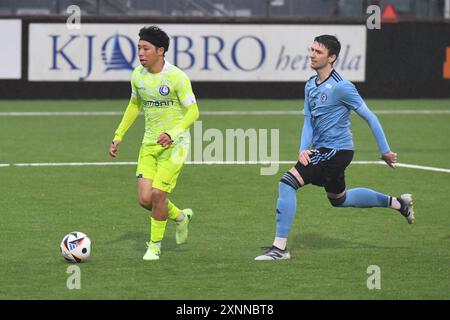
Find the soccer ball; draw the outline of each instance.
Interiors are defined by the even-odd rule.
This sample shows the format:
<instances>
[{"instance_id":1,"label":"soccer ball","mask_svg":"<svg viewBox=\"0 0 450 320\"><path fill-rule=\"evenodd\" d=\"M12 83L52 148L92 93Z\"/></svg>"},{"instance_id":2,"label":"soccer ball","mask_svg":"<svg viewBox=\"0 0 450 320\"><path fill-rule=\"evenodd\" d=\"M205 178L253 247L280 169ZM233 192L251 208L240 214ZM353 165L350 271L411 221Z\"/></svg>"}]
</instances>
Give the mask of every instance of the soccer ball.
<instances>
[{"instance_id":1,"label":"soccer ball","mask_svg":"<svg viewBox=\"0 0 450 320\"><path fill-rule=\"evenodd\" d=\"M60 247L61 253L65 260L75 263L84 262L89 258L91 250L91 241L87 235L81 232L72 232L64 236L63 240L61 242Z\"/></svg>"}]
</instances>

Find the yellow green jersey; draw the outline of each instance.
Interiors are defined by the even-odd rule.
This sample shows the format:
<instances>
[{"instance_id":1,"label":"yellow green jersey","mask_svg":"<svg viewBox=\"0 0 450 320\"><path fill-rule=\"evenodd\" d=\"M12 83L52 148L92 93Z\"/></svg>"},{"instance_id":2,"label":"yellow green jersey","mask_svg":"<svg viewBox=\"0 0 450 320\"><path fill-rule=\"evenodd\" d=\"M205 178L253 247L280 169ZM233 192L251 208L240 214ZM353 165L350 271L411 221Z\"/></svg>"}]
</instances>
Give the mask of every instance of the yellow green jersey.
<instances>
[{"instance_id":1,"label":"yellow green jersey","mask_svg":"<svg viewBox=\"0 0 450 320\"><path fill-rule=\"evenodd\" d=\"M180 142L189 137L189 132L187 124L191 124L196 119L185 119L187 107L194 105L198 115L195 96L192 89L190 80L184 72L175 66L165 61L164 66L161 72L154 74L149 72L148 69L141 65L133 70L131 82L132 92L131 98L123 119L115 133L115 139L121 140L128 129L136 118L138 113L143 110L145 118L145 131L143 139L143 144L148 145L156 145L159 135L165 132L169 134L174 142Z\"/></svg>"}]
</instances>

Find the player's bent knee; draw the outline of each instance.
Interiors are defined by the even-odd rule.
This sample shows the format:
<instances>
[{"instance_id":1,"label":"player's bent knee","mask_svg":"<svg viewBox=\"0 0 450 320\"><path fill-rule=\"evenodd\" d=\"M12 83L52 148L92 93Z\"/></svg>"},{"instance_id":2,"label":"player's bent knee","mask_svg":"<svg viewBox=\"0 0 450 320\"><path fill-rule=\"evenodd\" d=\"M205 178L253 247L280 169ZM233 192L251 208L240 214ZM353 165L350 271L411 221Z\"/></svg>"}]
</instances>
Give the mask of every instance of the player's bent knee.
<instances>
[{"instance_id":1,"label":"player's bent knee","mask_svg":"<svg viewBox=\"0 0 450 320\"><path fill-rule=\"evenodd\" d=\"M152 210L152 200L151 196L139 196L139 204L143 207L149 210Z\"/></svg>"},{"instance_id":2,"label":"player's bent knee","mask_svg":"<svg viewBox=\"0 0 450 320\"><path fill-rule=\"evenodd\" d=\"M159 203L165 201L167 198L167 193L161 190L157 189L153 189L152 192L152 201L155 203Z\"/></svg>"},{"instance_id":3,"label":"player's bent knee","mask_svg":"<svg viewBox=\"0 0 450 320\"><path fill-rule=\"evenodd\" d=\"M333 207L342 207L342 206L346 199L346 195L344 192L344 195L342 197L338 198L332 198L328 197L328 198L330 202Z\"/></svg>"},{"instance_id":4,"label":"player's bent knee","mask_svg":"<svg viewBox=\"0 0 450 320\"><path fill-rule=\"evenodd\" d=\"M280 180L280 182L285 184L291 187L295 190L298 190L302 185L298 180L291 172L287 171L282 177Z\"/></svg>"}]
</instances>

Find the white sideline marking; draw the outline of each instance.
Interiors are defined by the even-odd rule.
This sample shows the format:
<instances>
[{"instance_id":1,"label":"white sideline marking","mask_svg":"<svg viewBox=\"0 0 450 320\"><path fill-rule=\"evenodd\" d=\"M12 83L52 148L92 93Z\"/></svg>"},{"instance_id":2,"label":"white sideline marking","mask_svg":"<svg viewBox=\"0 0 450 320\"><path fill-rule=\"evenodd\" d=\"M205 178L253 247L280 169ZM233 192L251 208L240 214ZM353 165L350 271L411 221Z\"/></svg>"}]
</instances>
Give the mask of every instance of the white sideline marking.
<instances>
[{"instance_id":1,"label":"white sideline marking","mask_svg":"<svg viewBox=\"0 0 450 320\"><path fill-rule=\"evenodd\" d=\"M0 164L0 167L34 167L69 166L105 166L128 165L137 165L137 162L73 162L67 163L61 162L63 163L24 163ZM199 165L256 165L283 164L294 164L294 161L277 161L273 162L269 161L187 161L186 164ZM438 172L450 173L450 169L432 167L401 163L397 163L395 167L401 167L422 170ZM354 161L350 164L363 165L369 165L373 164L378 165L386 165L384 161Z\"/></svg>"},{"instance_id":2,"label":"white sideline marking","mask_svg":"<svg viewBox=\"0 0 450 320\"><path fill-rule=\"evenodd\" d=\"M119 116L123 115L124 111L90 111L82 112L75 111L71 112L0 112L0 116ZM223 115L232 116L255 115L302 115L302 110L266 110L242 111L228 110L230 111L200 111L200 115L219 116L225 116ZM440 110L424 109L414 110L372 110L374 113L382 115L386 114L409 115L443 115L450 114L450 110Z\"/></svg>"},{"instance_id":3,"label":"white sideline marking","mask_svg":"<svg viewBox=\"0 0 450 320\"><path fill-rule=\"evenodd\" d=\"M379 114L405 114L410 115L419 114L423 115L424 114L438 115L445 114L450 114L450 110L432 110L428 109L410 110L404 109L406 110L372 110L374 113Z\"/></svg>"},{"instance_id":4,"label":"white sideline marking","mask_svg":"<svg viewBox=\"0 0 450 320\"><path fill-rule=\"evenodd\" d=\"M112 116L123 115L124 112L106 111L99 111L79 112L75 111L73 112L0 112L0 116Z\"/></svg>"},{"instance_id":5,"label":"white sideline marking","mask_svg":"<svg viewBox=\"0 0 450 320\"><path fill-rule=\"evenodd\" d=\"M79 162L67 163L61 162L63 163L14 163L10 165L12 166L25 167L32 167L63 166L104 166L125 165L135 165L138 163L136 162Z\"/></svg>"},{"instance_id":6,"label":"white sideline marking","mask_svg":"<svg viewBox=\"0 0 450 320\"><path fill-rule=\"evenodd\" d=\"M424 166L409 164L402 163L398 163L394 166L399 167L401 167L414 169L430 171L441 172L450 173L450 169L432 167L428 166ZM353 164L374 164L385 165L387 164L383 161L354 161L350 163Z\"/></svg>"}]
</instances>

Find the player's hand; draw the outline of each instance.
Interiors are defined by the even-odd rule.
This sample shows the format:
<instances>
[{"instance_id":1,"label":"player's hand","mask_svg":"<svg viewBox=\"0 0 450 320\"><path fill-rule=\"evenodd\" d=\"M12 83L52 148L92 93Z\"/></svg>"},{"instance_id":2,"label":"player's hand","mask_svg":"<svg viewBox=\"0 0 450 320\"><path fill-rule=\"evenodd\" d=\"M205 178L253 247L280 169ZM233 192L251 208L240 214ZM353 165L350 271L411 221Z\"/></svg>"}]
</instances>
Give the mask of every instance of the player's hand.
<instances>
[{"instance_id":1,"label":"player's hand","mask_svg":"<svg viewBox=\"0 0 450 320\"><path fill-rule=\"evenodd\" d=\"M118 147L121 141L119 140L114 140L111 144L109 148L109 155L114 158L115 157L118 155Z\"/></svg>"},{"instance_id":2,"label":"player's hand","mask_svg":"<svg viewBox=\"0 0 450 320\"><path fill-rule=\"evenodd\" d=\"M388 152L383 154L382 153L381 159L385 161L390 167L395 169L395 166L397 162L397 153L395 153L391 151Z\"/></svg>"},{"instance_id":3,"label":"player's hand","mask_svg":"<svg viewBox=\"0 0 450 320\"><path fill-rule=\"evenodd\" d=\"M166 133L162 133L158 138L157 143L164 147L165 148L170 146L173 142L170 136Z\"/></svg>"},{"instance_id":4,"label":"player's hand","mask_svg":"<svg viewBox=\"0 0 450 320\"><path fill-rule=\"evenodd\" d=\"M307 166L311 161L309 156L313 153L311 150L305 150L298 153L298 159L300 163L304 166Z\"/></svg>"}]
</instances>

